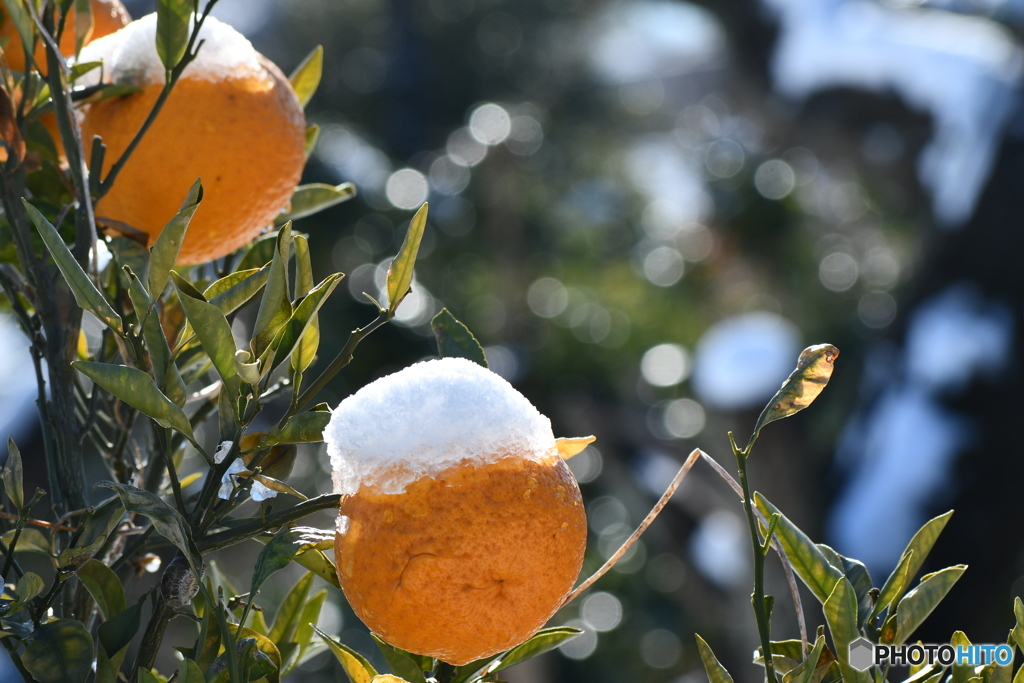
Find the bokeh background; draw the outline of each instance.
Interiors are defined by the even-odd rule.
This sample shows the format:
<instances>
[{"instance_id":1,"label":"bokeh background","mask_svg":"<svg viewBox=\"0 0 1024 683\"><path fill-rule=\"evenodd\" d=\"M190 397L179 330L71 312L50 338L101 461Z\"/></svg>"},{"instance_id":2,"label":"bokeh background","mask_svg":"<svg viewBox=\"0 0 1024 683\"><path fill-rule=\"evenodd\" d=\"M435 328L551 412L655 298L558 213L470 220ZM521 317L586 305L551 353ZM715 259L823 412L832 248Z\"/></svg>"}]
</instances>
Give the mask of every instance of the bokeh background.
<instances>
[{"instance_id":1,"label":"bokeh background","mask_svg":"<svg viewBox=\"0 0 1024 683\"><path fill-rule=\"evenodd\" d=\"M550 416L557 436L595 434L599 441L570 462L584 491L592 533L584 573L597 568L642 519L691 448L700 447L733 470L726 432L741 442L805 345L830 341L842 350L832 383L812 409L765 429L751 464L752 483L813 537L865 562L880 586L914 530L934 513L958 509L926 570L964 561L972 567L920 635L925 642L944 642L959 628L975 642L1002 642L1013 621L1011 597L1024 592L1024 546L1020 533L1022 378L1024 115L1022 108L1024 1L995 0L221 0L215 15L235 26L288 74L319 43L325 47L324 79L306 114L322 131L304 181L357 184L359 197L296 225L311 236L316 276L342 270L347 278L321 314L322 358L330 358L351 330L375 317L362 292L376 295L414 209L429 199L430 217L413 288L395 323L374 334L322 397L332 405L376 377L437 353L428 321L444 305L476 333L492 366ZM508 681L705 681L692 634L699 631L739 681L758 681L763 672L749 661L758 640L750 608L749 544L737 499L722 481L700 464L656 523L616 569L554 620L586 628L586 636L507 674ZM17 332L5 330L6 430L28 440L34 417L32 376L21 382ZM365 630L333 588L320 625L363 653L377 657ZM327 456L312 447L301 452L291 484L310 495L329 488ZM778 596L773 636L796 637L795 615L774 557L768 587ZM258 546L216 560L244 593ZM340 668L326 653L308 663L296 681L344 680ZM297 572L277 575L258 600L272 609ZM125 1L135 18L153 10L153 0ZM812 629L823 617L808 594L804 609Z\"/></svg>"}]
</instances>

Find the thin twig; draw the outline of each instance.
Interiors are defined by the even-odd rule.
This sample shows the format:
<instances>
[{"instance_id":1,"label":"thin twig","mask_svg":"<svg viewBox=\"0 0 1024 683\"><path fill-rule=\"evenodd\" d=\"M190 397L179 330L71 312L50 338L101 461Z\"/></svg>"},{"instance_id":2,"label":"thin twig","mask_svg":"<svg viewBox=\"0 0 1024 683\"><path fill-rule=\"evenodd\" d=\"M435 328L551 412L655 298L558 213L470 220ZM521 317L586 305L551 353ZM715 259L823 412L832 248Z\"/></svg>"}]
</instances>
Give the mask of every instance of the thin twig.
<instances>
[{"instance_id":1,"label":"thin twig","mask_svg":"<svg viewBox=\"0 0 1024 683\"><path fill-rule=\"evenodd\" d=\"M27 524L54 530L72 532L78 529L75 527L70 527L32 518L27 518L26 522ZM20 516L9 513L0 512L0 518L4 519L13 520L18 520Z\"/></svg>"},{"instance_id":2,"label":"thin twig","mask_svg":"<svg viewBox=\"0 0 1024 683\"><path fill-rule=\"evenodd\" d=\"M659 500L633 533L626 540L613 556L606 561L604 565L569 594L562 603L563 607L577 597L611 569L633 545L650 525L666 505L692 467L703 453L700 449L695 449L688 457Z\"/></svg>"},{"instance_id":3,"label":"thin twig","mask_svg":"<svg viewBox=\"0 0 1024 683\"><path fill-rule=\"evenodd\" d=\"M325 509L336 508L340 504L341 494L323 494L276 513L268 515L263 519L257 519L217 533L196 540L196 545L200 552L204 553L225 547L268 531L301 518L316 511Z\"/></svg>"}]
</instances>

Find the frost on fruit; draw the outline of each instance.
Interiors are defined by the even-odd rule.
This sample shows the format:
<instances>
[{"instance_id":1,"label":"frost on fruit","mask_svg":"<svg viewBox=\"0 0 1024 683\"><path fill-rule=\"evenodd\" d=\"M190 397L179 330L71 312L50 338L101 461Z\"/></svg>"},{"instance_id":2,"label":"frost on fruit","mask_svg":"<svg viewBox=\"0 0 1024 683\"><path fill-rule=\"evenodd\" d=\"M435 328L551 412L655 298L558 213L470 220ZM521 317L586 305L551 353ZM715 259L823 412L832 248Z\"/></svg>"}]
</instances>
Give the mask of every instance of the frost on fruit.
<instances>
[{"instance_id":1,"label":"frost on fruit","mask_svg":"<svg viewBox=\"0 0 1024 683\"><path fill-rule=\"evenodd\" d=\"M92 42L82 49L78 61L82 63L100 61L104 63L103 82L137 85L162 84L165 79L165 70L155 47L156 13L137 19L121 30ZM184 71L182 78L215 81L231 78L251 78L265 81L269 78L260 64L258 54L249 41L231 26L208 16L199 35L203 44L195 60ZM98 78L100 71L95 70L83 78Z\"/></svg>"},{"instance_id":2,"label":"frost on fruit","mask_svg":"<svg viewBox=\"0 0 1024 683\"><path fill-rule=\"evenodd\" d=\"M470 361L456 357L422 362L373 382L338 404L323 435L333 467L335 492L352 495L361 485L374 486L388 494L401 493L409 483L426 476L433 476L464 461L492 462L511 455L543 462L558 455L550 422L521 394L498 375Z\"/></svg>"}]
</instances>

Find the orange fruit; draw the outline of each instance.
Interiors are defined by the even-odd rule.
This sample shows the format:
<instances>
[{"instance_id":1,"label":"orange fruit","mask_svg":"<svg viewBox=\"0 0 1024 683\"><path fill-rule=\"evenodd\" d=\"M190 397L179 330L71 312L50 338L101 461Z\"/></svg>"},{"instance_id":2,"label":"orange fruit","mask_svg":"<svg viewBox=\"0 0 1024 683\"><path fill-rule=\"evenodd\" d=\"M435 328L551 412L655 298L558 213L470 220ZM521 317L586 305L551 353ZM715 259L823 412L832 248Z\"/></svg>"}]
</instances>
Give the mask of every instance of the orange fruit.
<instances>
[{"instance_id":1,"label":"orange fruit","mask_svg":"<svg viewBox=\"0 0 1024 683\"><path fill-rule=\"evenodd\" d=\"M507 650L530 638L559 609L580 573L588 526L577 482L558 453L548 420L502 378L464 359L445 359L420 363L370 384L338 405L325 432L337 490L343 494L335 543L335 556L340 584L354 612L378 636L395 647L460 665Z\"/></svg>"},{"instance_id":2,"label":"orange fruit","mask_svg":"<svg viewBox=\"0 0 1024 683\"><path fill-rule=\"evenodd\" d=\"M203 180L204 198L190 225L179 254L179 264L196 264L224 256L253 240L288 204L305 164L305 120L302 108L287 78L273 64L258 54L247 40L231 28L211 17L206 20L200 39L205 41L197 60L187 68L157 118L107 193L96 206L96 216L123 223L149 235L150 244L177 210L196 177ZM141 92L103 100L85 107L81 119L86 158L90 158L93 136L100 135L107 147L104 176L124 151L144 121L162 89L164 71L154 48L155 15L148 15L111 36L95 41L81 52L81 60L103 59L109 81L141 87Z\"/></svg>"},{"instance_id":3,"label":"orange fruit","mask_svg":"<svg viewBox=\"0 0 1024 683\"><path fill-rule=\"evenodd\" d=\"M131 19L120 0L90 0L93 17L93 25L91 33L86 36L85 43L110 34L127 25ZM24 72L26 67L23 45L20 36L13 23L7 17L5 12L0 8L0 40L6 41L3 53L9 68L16 71ZM66 56L74 55L76 45L75 14L72 8L59 44L61 53ZM34 52L34 58L44 76L47 72L45 48L41 40L38 40Z\"/></svg>"}]
</instances>

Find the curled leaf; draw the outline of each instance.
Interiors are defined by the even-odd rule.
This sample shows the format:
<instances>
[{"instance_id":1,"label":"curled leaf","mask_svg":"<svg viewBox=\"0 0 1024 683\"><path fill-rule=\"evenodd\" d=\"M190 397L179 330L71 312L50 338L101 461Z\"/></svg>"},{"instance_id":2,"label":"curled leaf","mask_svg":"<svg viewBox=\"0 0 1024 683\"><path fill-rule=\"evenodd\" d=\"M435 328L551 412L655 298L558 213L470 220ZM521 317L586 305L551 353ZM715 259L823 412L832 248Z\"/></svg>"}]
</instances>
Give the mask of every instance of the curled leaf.
<instances>
[{"instance_id":1,"label":"curled leaf","mask_svg":"<svg viewBox=\"0 0 1024 683\"><path fill-rule=\"evenodd\" d=\"M829 343L807 347L799 356L796 368L762 412L755 427L755 434L769 423L792 415L810 405L820 394L829 381L833 370L834 362L840 351Z\"/></svg>"},{"instance_id":2,"label":"curled leaf","mask_svg":"<svg viewBox=\"0 0 1024 683\"><path fill-rule=\"evenodd\" d=\"M584 437L562 437L555 440L559 455L563 460L567 460L580 453L590 444L596 441L596 437L592 436Z\"/></svg>"}]
</instances>

